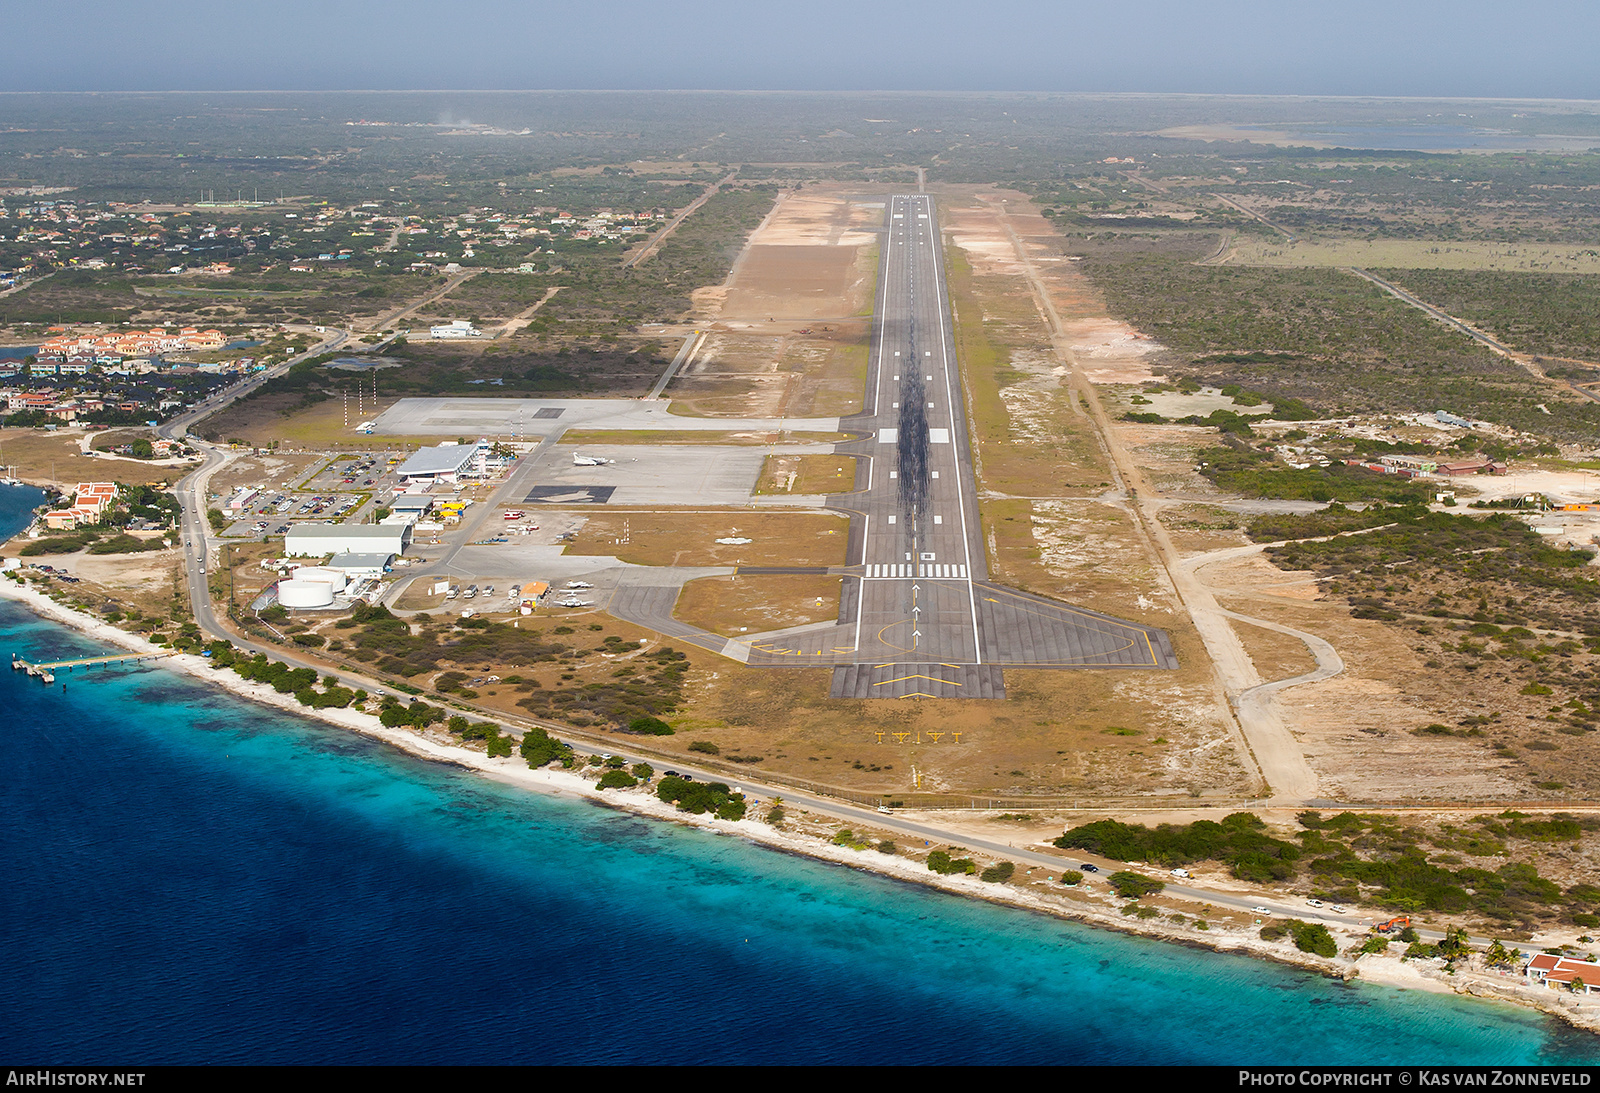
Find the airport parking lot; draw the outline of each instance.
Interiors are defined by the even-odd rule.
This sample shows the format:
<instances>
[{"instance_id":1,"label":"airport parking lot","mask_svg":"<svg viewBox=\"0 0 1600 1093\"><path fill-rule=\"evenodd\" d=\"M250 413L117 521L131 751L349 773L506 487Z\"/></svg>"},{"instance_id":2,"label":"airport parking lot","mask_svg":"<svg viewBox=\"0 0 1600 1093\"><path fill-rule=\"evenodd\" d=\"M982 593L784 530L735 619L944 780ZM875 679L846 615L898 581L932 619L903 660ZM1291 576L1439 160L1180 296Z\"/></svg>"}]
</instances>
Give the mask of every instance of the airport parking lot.
<instances>
[{"instance_id":1,"label":"airport parking lot","mask_svg":"<svg viewBox=\"0 0 1600 1093\"><path fill-rule=\"evenodd\" d=\"M343 522L364 517L374 507L388 502L398 481L395 470L407 453L374 450L337 456L289 488L261 490L241 512L228 511L231 521L222 534L226 537L276 536L286 533L290 524L297 521Z\"/></svg>"},{"instance_id":2,"label":"airport parking lot","mask_svg":"<svg viewBox=\"0 0 1600 1093\"><path fill-rule=\"evenodd\" d=\"M371 492L391 489L399 483L393 472L409 453L398 452L370 451L354 453L333 459L308 480L301 483L299 488L317 493L327 493L353 489Z\"/></svg>"},{"instance_id":3,"label":"airport parking lot","mask_svg":"<svg viewBox=\"0 0 1600 1093\"><path fill-rule=\"evenodd\" d=\"M355 516L365 508L367 497L363 494L350 492L330 494L318 494L265 491L237 514L229 513L234 518L222 535L244 537L285 534L291 523L305 521L342 522Z\"/></svg>"}]
</instances>

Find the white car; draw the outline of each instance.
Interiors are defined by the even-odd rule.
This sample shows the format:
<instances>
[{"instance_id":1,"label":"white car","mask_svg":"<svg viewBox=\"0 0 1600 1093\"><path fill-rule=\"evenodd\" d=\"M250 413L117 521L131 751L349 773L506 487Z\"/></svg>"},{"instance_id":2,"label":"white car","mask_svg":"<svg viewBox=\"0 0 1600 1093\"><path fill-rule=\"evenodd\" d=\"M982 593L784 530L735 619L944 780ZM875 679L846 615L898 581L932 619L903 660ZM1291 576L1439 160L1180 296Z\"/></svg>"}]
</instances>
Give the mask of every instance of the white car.
<instances>
[{"instance_id":1,"label":"white car","mask_svg":"<svg viewBox=\"0 0 1600 1093\"><path fill-rule=\"evenodd\" d=\"M1192 879L1192 875L1188 870L1181 868L1173 868L1170 872L1173 876L1184 879Z\"/></svg>"},{"instance_id":2,"label":"white car","mask_svg":"<svg viewBox=\"0 0 1600 1093\"><path fill-rule=\"evenodd\" d=\"M1273 912L1269 909L1263 906L1256 906L1251 908L1251 913L1264 916L1272 916Z\"/></svg>"},{"instance_id":3,"label":"white car","mask_svg":"<svg viewBox=\"0 0 1600 1093\"><path fill-rule=\"evenodd\" d=\"M1308 907L1319 908L1325 907L1323 901L1314 898L1310 898L1306 902Z\"/></svg>"}]
</instances>

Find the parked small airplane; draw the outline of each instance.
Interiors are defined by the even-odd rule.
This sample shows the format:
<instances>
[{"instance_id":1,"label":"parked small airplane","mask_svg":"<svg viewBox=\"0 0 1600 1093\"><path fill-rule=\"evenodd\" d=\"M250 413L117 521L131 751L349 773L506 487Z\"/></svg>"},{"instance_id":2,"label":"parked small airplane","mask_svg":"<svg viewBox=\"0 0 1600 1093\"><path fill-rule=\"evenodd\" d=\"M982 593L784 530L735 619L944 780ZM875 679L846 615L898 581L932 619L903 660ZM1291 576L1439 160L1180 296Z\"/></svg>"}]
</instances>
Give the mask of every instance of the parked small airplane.
<instances>
[{"instance_id":1,"label":"parked small airplane","mask_svg":"<svg viewBox=\"0 0 1600 1093\"><path fill-rule=\"evenodd\" d=\"M615 462L614 460L598 457L585 456L574 454L573 459L574 466L601 466L611 464Z\"/></svg>"}]
</instances>

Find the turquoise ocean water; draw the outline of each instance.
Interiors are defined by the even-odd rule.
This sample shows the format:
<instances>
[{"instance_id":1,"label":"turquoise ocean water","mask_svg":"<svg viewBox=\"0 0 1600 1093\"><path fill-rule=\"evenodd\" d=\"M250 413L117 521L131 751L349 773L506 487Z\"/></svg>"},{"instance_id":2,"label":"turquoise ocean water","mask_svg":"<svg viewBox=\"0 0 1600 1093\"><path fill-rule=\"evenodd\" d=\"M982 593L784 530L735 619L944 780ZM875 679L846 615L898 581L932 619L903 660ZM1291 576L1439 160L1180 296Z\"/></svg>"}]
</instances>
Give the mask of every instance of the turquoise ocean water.
<instances>
[{"instance_id":1,"label":"turquoise ocean water","mask_svg":"<svg viewBox=\"0 0 1600 1093\"><path fill-rule=\"evenodd\" d=\"M14 673L0 673L0 877L0 1058L16 1063L476 1062L1105 1063L1518 1063L1600 1061L1600 1039L1514 1007L1335 981L1259 961L1148 941L972 901L573 800L532 795L305 719L256 706L167 670L150 667L69 674L65 693ZM39 656L94 651L88 639L0 602L0 649Z\"/></svg>"}]
</instances>

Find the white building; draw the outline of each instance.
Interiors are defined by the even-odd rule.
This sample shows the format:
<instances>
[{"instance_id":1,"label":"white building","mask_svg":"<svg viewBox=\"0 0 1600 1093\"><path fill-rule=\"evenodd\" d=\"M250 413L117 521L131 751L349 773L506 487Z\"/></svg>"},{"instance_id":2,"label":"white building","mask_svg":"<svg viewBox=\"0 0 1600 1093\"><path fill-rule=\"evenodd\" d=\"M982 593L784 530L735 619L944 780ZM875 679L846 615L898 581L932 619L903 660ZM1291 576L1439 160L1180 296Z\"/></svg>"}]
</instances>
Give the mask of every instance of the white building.
<instances>
[{"instance_id":1,"label":"white building","mask_svg":"<svg viewBox=\"0 0 1600 1093\"><path fill-rule=\"evenodd\" d=\"M429 333L433 338L438 339L481 337L482 333L468 320L453 320L449 324L432 326Z\"/></svg>"},{"instance_id":2,"label":"white building","mask_svg":"<svg viewBox=\"0 0 1600 1093\"><path fill-rule=\"evenodd\" d=\"M370 553L343 553L333 556L324 568L341 571L349 580L377 579L382 577L395 557L392 553L372 552Z\"/></svg>"},{"instance_id":3,"label":"white building","mask_svg":"<svg viewBox=\"0 0 1600 1093\"><path fill-rule=\"evenodd\" d=\"M407 486L414 483L427 484L435 482L455 482L471 467L477 455L477 447L470 445L445 444L437 446L421 448L397 468L397 474Z\"/></svg>"},{"instance_id":4,"label":"white building","mask_svg":"<svg viewBox=\"0 0 1600 1093\"><path fill-rule=\"evenodd\" d=\"M340 525L311 523L292 525L285 538L285 554L292 557L319 556L347 553L366 554L376 553L403 554L410 543L412 527L408 524L388 525Z\"/></svg>"}]
</instances>

